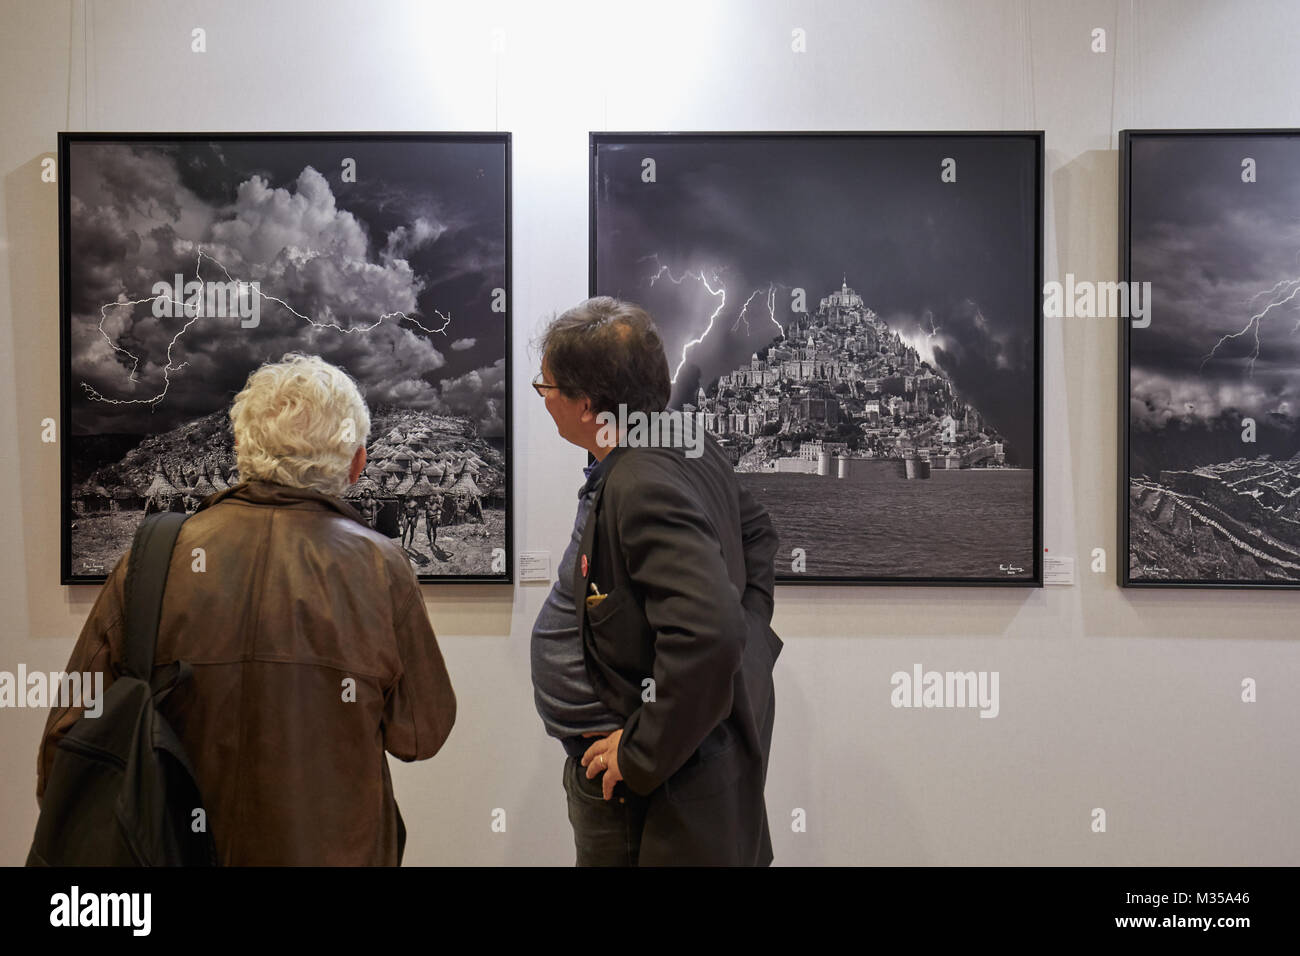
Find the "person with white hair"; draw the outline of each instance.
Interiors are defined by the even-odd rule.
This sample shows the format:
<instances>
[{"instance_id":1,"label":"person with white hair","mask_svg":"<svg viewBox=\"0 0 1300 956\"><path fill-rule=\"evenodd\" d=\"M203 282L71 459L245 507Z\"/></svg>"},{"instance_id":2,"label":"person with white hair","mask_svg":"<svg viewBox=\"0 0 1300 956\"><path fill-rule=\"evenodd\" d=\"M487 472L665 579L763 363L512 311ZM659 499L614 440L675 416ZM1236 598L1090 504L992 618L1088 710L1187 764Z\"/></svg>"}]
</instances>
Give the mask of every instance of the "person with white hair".
<instances>
[{"instance_id":1,"label":"person with white hair","mask_svg":"<svg viewBox=\"0 0 1300 956\"><path fill-rule=\"evenodd\" d=\"M406 832L394 797L385 751L407 762L437 754L453 726L457 702L407 554L339 498L363 471L371 419L358 387L344 371L314 356L292 353L251 373L230 411L241 483L207 498L181 528L170 563L158 634L155 669L183 660L192 666L193 680L165 698L158 709L177 732L194 769L221 864L228 865L397 865L402 858ZM75 646L67 672L103 672L106 688L123 656L123 585L129 555L123 556L104 585ZM59 740L83 713L76 707L52 710L39 753L37 796L41 797Z\"/></svg>"}]
</instances>

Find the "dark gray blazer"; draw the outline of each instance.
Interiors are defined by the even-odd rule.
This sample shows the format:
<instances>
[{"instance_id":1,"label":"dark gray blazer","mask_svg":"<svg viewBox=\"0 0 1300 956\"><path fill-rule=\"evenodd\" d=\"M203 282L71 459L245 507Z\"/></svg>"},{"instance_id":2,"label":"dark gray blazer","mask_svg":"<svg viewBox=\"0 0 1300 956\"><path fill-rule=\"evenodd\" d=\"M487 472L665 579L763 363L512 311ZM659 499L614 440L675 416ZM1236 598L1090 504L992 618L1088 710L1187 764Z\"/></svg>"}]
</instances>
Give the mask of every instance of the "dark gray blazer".
<instances>
[{"instance_id":1,"label":"dark gray blazer","mask_svg":"<svg viewBox=\"0 0 1300 956\"><path fill-rule=\"evenodd\" d=\"M773 857L763 794L774 718L773 666L783 644L771 628L777 535L765 510L740 485L716 441L706 437L701 458L687 458L681 448L615 448L604 461L604 477L589 512L575 569L575 596L588 673L601 700L625 719L618 761L627 788L650 797L641 844L639 864L769 865ZM593 608L585 607L593 583L608 597ZM654 701L645 684L652 677Z\"/></svg>"}]
</instances>

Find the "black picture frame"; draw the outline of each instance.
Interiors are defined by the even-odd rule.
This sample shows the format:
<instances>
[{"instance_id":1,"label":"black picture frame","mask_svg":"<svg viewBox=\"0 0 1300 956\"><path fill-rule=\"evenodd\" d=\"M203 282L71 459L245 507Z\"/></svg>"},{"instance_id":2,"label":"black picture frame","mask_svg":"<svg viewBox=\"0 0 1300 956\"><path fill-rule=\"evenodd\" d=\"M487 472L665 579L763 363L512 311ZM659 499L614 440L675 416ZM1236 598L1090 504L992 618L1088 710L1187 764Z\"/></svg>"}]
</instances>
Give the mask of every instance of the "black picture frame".
<instances>
[{"instance_id":1,"label":"black picture frame","mask_svg":"<svg viewBox=\"0 0 1300 956\"><path fill-rule=\"evenodd\" d=\"M1043 583L1042 509L1043 505L1043 342L1042 319L1044 172L1044 135L1042 131L797 131L742 132L591 132L589 138L589 295L611 294L626 298L636 297L605 286L598 272L598 254L602 235L599 213L601 183L599 165L602 148L611 146L681 144L740 144L757 148L764 142L824 143L829 148L854 140L878 142L889 145L932 140L955 146L968 145L980 139L1003 141L1023 140L1032 173L1032 216L1026 241L1032 244L1032 281L1025 282L1020 303L1034 339L1028 350L1032 357L1031 418L1032 449L1022 459L1031 463L1032 514L1022 577L999 577L997 573L947 576L921 573L892 576L844 573L799 573L782 571L782 554L789 554L790 542L783 536L778 557L777 584L920 586L1041 587Z\"/></svg>"},{"instance_id":2,"label":"black picture frame","mask_svg":"<svg viewBox=\"0 0 1300 956\"><path fill-rule=\"evenodd\" d=\"M1137 331L1129 318L1122 318L1118 325L1118 416L1117 519L1118 554L1117 583L1123 588L1140 589L1180 588L1246 590L1294 590L1300 587L1300 571L1294 581L1238 578L1182 577L1159 578L1133 575L1135 521L1131 495L1134 479L1133 374L1135 351L1132 338ZM1134 272L1135 182L1134 153L1144 143L1170 143L1180 138L1193 143L1233 140L1293 139L1300 150L1300 129L1289 128L1199 129L1135 129L1119 131L1119 158L1118 274L1123 283L1145 280ZM1236 551L1227 537L1231 533L1225 525L1216 537L1216 547L1223 544ZM1179 208L1181 216L1199 211L1184 203ZM1166 178L1173 188L1179 187L1177 172ZM1200 467L1214 467L1219 462L1209 462ZM1173 502L1174 511L1180 510L1177 500ZM1168 570L1147 565L1155 571ZM1198 557L1203 549L1194 550ZM1182 467L1170 471L1185 471Z\"/></svg>"},{"instance_id":3,"label":"black picture frame","mask_svg":"<svg viewBox=\"0 0 1300 956\"><path fill-rule=\"evenodd\" d=\"M492 534L486 548L491 560L487 571L473 570L460 573L428 573L412 564L420 584L512 584L514 579L513 508L513 398L511 386L512 366L512 181L511 134L507 132L319 131L286 133L266 132L59 132L58 137L59 191L60 364L60 439L61 499L60 503L61 585L98 585L105 581L113 563L103 562L102 573L74 573L72 525L78 514L73 501L73 446L76 436L74 417L74 391L77 387L72 368L73 358L72 304L73 300L71 250L75 237L71 220L72 151L81 144L121 145L133 147L154 146L161 151L206 145L211 147L231 149L281 145L288 149L310 143L333 147L354 144L359 148L373 149L391 145L395 153L404 146L415 148L426 144L431 147L466 147L465 158L469 158L469 150L490 149L491 162L476 171L479 179L490 175L489 166L501 176L499 194L492 188L491 210L485 203L484 218L500 222L499 246L496 241L495 226L485 229L493 255L493 265L499 265L501 285L496 288L495 307L490 310L501 324L499 336L500 349L491 346L488 352L494 359L487 369L501 368L499 376L493 370L491 378L500 378L500 384L483 389L483 394L499 400L492 407L492 413L499 416L501 433L481 437L478 427L482 422L473 422L474 415L445 410L440 404L437 414L445 418L460 418L469 424L463 433L464 441L455 443L463 455L448 451L449 461L460 457L458 478L469 472L463 495L444 495L455 499L451 525L460 524L461 510L458 504L460 496L468 498L487 528L491 511L501 511L500 534ZM368 447L373 446L379 436L379 423L384 417L376 413L375 401L368 396L372 425ZM472 470L465 461L487 447L497 454L489 455L490 465L479 455ZM489 475L486 491L474 484L473 479L479 477L479 464ZM437 543L430 543L432 561L432 550L454 559L455 552L447 552ZM265 173L264 168L256 164L245 171L249 176ZM446 335L455 320L454 315L451 321L432 331ZM474 361L475 345L464 345L468 355L466 362ZM426 239L414 236L408 245L414 249ZM428 277L417 275L419 292ZM477 332L472 340L466 335L459 342L476 341L482 334ZM379 252L378 236L374 245L366 254ZM393 312L388 315L400 315L399 323L408 318L404 313ZM389 403L390 415L399 410L395 403ZM438 529L449 527L446 514ZM362 222L362 230L369 234L369 223ZM491 570L495 565L503 566L500 574ZM418 450L423 458L428 451L426 447ZM424 476L434 475L432 464ZM496 547L504 550L502 555L496 555ZM443 463L444 474L452 469ZM491 343L498 340L493 329ZM128 537L121 551L130 544ZM420 313L410 312L418 320ZM454 340L447 336L448 346Z\"/></svg>"}]
</instances>

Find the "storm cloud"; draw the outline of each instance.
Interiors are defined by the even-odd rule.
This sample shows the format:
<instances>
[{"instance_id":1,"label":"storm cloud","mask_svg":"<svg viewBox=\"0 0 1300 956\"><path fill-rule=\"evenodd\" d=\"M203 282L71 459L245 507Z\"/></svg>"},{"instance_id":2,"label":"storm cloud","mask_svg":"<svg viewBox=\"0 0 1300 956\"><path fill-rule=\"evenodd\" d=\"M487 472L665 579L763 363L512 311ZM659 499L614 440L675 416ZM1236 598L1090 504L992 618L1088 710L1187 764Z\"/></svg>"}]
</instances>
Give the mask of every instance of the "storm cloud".
<instances>
[{"instance_id":1,"label":"storm cloud","mask_svg":"<svg viewBox=\"0 0 1300 956\"><path fill-rule=\"evenodd\" d=\"M1240 427L1240 416L1294 415L1300 407L1300 383L1295 372L1300 363L1300 184L1293 175L1300 157L1300 138L1289 136L1158 137L1136 139L1132 151L1131 279L1152 282L1151 326L1130 332L1134 427L1157 430L1175 419L1205 423L1216 421L1226 412L1241 413L1231 427ZM1255 160L1257 182L1242 182L1242 161Z\"/></svg>"},{"instance_id":2,"label":"storm cloud","mask_svg":"<svg viewBox=\"0 0 1300 956\"><path fill-rule=\"evenodd\" d=\"M774 341L790 318L797 290L803 290L808 312L815 312L820 299L846 284L911 345L950 375L955 388L1027 459L1034 448L1036 315L1038 310L1036 152L1029 137L940 137L919 135L894 137L794 136L726 139L689 136L601 143L596 156L595 292L635 300L649 309L663 333L671 371L680 368L673 401L685 401L697 380L705 386ZM941 182L941 161L956 160L957 182ZM655 182L641 179L646 158L655 161Z\"/></svg>"},{"instance_id":3,"label":"storm cloud","mask_svg":"<svg viewBox=\"0 0 1300 956\"><path fill-rule=\"evenodd\" d=\"M75 143L71 146L68 207L70 339L74 430L80 434L153 433L228 405L254 367L294 350L318 354L356 377L370 404L471 415L484 435L503 435L505 318L491 311L491 289L505 286L503 161L500 146L424 142L238 141ZM258 326L244 329L238 317L156 317L149 297L156 282L172 283L178 273L185 279L256 281L263 295ZM339 175L345 156L357 164L355 184Z\"/></svg>"}]
</instances>

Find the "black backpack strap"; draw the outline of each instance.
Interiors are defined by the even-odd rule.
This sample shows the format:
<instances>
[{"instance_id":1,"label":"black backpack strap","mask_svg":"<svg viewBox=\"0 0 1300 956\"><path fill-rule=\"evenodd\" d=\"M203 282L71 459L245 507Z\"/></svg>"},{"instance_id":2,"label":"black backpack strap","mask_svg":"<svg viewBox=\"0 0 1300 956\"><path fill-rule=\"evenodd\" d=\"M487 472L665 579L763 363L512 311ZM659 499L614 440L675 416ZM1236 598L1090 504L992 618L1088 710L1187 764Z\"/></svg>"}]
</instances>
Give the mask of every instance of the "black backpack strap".
<instances>
[{"instance_id":1,"label":"black backpack strap","mask_svg":"<svg viewBox=\"0 0 1300 956\"><path fill-rule=\"evenodd\" d=\"M147 682L151 680L163 594L174 544L186 516L175 512L163 512L147 517L137 529L130 552L124 587L126 634L123 665L124 673Z\"/></svg>"}]
</instances>

